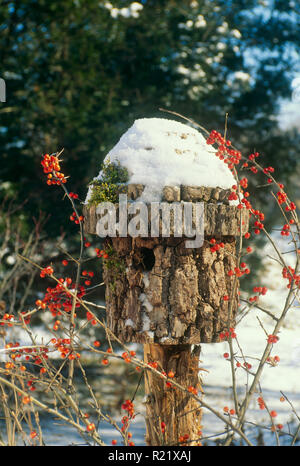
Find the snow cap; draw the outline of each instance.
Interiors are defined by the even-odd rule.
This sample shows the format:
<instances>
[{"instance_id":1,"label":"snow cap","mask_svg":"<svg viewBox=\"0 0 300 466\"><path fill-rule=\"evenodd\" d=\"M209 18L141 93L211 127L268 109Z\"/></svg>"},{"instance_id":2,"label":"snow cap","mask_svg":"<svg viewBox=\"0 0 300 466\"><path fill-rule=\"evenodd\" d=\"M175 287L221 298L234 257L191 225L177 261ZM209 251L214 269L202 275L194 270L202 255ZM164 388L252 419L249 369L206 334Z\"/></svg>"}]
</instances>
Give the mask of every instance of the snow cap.
<instances>
[{"instance_id":1,"label":"snow cap","mask_svg":"<svg viewBox=\"0 0 300 466\"><path fill-rule=\"evenodd\" d=\"M104 161L118 162L128 170L129 178L128 184L144 184L145 188L140 200L151 202L161 200L161 194L163 186L177 186L181 185L192 186L218 187L225 189L231 188L236 182L228 166L215 155L216 150L206 143L206 139L195 129L178 121L161 118L143 118L136 120L132 126L123 134L119 141L105 157ZM101 171L97 178L101 180Z\"/></svg>"}]
</instances>

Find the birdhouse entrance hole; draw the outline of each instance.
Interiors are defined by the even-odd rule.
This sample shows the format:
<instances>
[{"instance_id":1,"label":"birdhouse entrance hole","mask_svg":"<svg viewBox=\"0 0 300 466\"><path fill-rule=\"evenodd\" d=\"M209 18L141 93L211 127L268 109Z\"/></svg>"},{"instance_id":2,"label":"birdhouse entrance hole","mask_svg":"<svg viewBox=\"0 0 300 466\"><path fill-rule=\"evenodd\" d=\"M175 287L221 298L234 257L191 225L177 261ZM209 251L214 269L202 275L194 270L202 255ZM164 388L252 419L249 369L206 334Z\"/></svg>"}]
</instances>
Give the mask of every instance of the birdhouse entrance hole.
<instances>
[{"instance_id":1,"label":"birdhouse entrance hole","mask_svg":"<svg viewBox=\"0 0 300 466\"><path fill-rule=\"evenodd\" d=\"M153 251L153 249L149 249L149 248L144 247L140 249L141 257L141 264L144 271L151 271L153 268L155 264L155 255Z\"/></svg>"}]
</instances>

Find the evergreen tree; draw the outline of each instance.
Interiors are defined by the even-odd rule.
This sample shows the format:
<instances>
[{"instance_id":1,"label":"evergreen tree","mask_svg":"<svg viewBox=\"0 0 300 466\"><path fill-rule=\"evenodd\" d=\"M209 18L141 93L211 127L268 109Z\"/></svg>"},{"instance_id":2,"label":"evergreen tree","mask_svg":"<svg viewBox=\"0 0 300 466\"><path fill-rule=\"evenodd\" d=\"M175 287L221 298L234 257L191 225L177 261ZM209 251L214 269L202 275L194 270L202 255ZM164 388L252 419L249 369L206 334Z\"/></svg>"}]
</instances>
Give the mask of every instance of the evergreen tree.
<instances>
[{"instance_id":1,"label":"evergreen tree","mask_svg":"<svg viewBox=\"0 0 300 466\"><path fill-rule=\"evenodd\" d=\"M71 176L72 191L77 191L84 199L88 182L96 174L105 155L137 117L171 117L159 111L160 106L181 113L209 129L224 130L225 113L229 114L229 136L239 148L249 153L255 150L262 152L267 165L279 167L283 175L291 173L296 164L300 137L291 131L280 131L276 117L280 99L290 97L291 76L299 56L300 35L299 30L300 8L298 2L287 1L233 0L158 0L147 0L136 2L123 0L107 2L96 0L3 0L0 7L0 76L5 79L7 90L7 103L0 103L1 194L14 193L18 202L29 198L24 212L29 218L41 209L53 215L48 230L54 237L66 221L60 190L46 187L40 164L41 154L54 152L64 148L64 172Z\"/></svg>"}]
</instances>

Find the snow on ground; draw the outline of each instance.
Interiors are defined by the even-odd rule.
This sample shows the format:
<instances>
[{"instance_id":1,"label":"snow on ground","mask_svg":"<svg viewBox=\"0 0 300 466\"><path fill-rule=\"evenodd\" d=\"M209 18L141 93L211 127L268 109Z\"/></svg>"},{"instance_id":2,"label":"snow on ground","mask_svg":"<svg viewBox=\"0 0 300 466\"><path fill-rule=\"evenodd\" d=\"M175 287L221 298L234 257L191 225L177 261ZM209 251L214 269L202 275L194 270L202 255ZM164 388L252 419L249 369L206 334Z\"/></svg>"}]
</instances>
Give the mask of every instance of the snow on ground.
<instances>
[{"instance_id":1,"label":"snow on ground","mask_svg":"<svg viewBox=\"0 0 300 466\"><path fill-rule=\"evenodd\" d=\"M287 423L295 418L287 401L280 402L281 391L289 398L298 414L300 414L300 320L297 315L300 310L297 302L288 314L279 334L279 340L273 347L271 356L279 355L281 361L275 366L266 365L261 378L261 387L263 396L269 409L277 411L278 415L273 421L284 425L284 431L288 431ZM212 344L201 344L201 366L207 369L210 373L203 372L202 376L205 393L205 401L221 411L225 405L233 407L231 371L230 364L223 356L224 352L228 352L228 346L226 342ZM258 362L262 355L266 344L266 336L257 319L259 318L268 334L273 332L274 324L271 318L260 310L254 309L240 322L236 330L239 343L247 360L252 366L252 371L256 369ZM288 291L286 287L287 281L282 279L281 266L269 257L277 258L271 243L267 243L260 253L266 266L266 271L259 281L258 285L265 286L269 289L266 295L260 299L260 306L272 312L278 317L282 311ZM247 420L252 422L270 426L270 421L266 410L260 410L257 401L258 393L250 405ZM223 431L223 426L214 415L204 410L203 423L203 434L208 435ZM238 386L238 392L242 400L247 384L247 378L246 373L242 368L238 368L236 374ZM282 238L279 233L273 233L272 237L276 242L281 252L293 251L293 246L286 238ZM287 264L293 267L295 258L294 253L283 254ZM269 434L269 444L274 444L274 434ZM249 377L248 384L253 380ZM236 345L235 349L240 354Z\"/></svg>"},{"instance_id":2,"label":"snow on ground","mask_svg":"<svg viewBox=\"0 0 300 466\"><path fill-rule=\"evenodd\" d=\"M130 177L129 184L145 184L145 190L140 200L147 202L160 201L161 190L165 186L171 186L182 185L230 188L235 184L235 180L230 170L215 154L215 150L211 145L207 145L204 137L195 129L178 121L159 118L143 118L135 121L131 128L123 134L120 140L106 156L104 161L118 162L127 169ZM90 194L90 187L86 200L88 201ZM97 178L101 178L101 171Z\"/></svg>"},{"instance_id":3,"label":"snow on ground","mask_svg":"<svg viewBox=\"0 0 300 466\"><path fill-rule=\"evenodd\" d=\"M285 329L281 332L279 342L275 345L272 355L280 355L280 361L276 367L266 365L261 379L262 393L269 409L277 411L278 415L274 422L284 424L286 429L286 423L291 421L292 417L291 408L287 402L280 402L281 390L290 400L300 414L300 332L299 324L292 328ZM223 343L201 345L201 366L207 369L209 373L203 372L202 376L206 402L221 412L224 406L234 407L231 387L232 385L230 363L224 359L223 354L228 351L228 345ZM254 311L246 317L237 330L238 340L248 361L252 366L254 371L259 361L251 358L260 358L266 345L266 338L255 317L263 318L261 313ZM270 420L265 410L260 410L257 401L259 394L257 394L250 405L247 420L256 423L270 426ZM224 426L214 415L204 409L203 424L203 432L205 436L221 432ZM246 372L242 368L238 368L236 374L239 396L243 399L247 382ZM253 377L249 377L250 384Z\"/></svg>"}]
</instances>

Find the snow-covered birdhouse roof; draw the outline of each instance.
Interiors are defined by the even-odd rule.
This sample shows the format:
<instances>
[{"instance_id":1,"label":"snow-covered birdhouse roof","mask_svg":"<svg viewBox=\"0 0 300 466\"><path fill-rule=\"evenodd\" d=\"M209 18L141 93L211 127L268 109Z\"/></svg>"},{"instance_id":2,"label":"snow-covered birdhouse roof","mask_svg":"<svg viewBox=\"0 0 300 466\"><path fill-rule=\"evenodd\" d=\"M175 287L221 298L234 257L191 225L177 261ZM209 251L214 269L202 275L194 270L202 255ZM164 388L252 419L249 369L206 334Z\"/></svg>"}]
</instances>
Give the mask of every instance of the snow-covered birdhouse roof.
<instances>
[{"instance_id":1,"label":"snow-covered birdhouse roof","mask_svg":"<svg viewBox=\"0 0 300 466\"><path fill-rule=\"evenodd\" d=\"M205 139L199 131L187 125L174 120L159 118L143 118L135 121L133 125L123 134L119 141L105 157L104 161L117 162L128 170L129 178L128 184L140 184L146 186L140 200L147 202L160 201L163 187L168 186L201 186L216 188L230 189L236 182L228 166L215 155L216 150L212 146L207 144ZM101 171L96 178L101 179ZM86 203L89 197L88 192Z\"/></svg>"}]
</instances>

